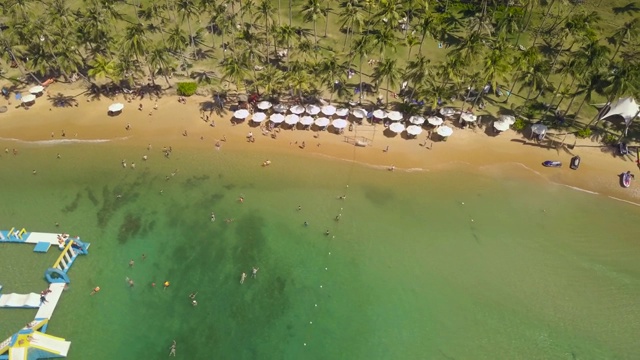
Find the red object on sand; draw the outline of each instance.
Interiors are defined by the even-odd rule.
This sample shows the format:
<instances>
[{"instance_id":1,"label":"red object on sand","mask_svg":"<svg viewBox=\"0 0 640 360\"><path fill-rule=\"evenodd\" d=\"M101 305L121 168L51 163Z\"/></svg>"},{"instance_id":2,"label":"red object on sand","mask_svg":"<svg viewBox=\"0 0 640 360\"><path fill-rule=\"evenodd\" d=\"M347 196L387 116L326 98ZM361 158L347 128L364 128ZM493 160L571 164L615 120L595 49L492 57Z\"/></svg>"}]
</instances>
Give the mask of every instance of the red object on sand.
<instances>
[{"instance_id":1,"label":"red object on sand","mask_svg":"<svg viewBox=\"0 0 640 360\"><path fill-rule=\"evenodd\" d=\"M51 78L42 83L42 86L47 86L53 83L54 81L55 83L55 79Z\"/></svg>"}]
</instances>

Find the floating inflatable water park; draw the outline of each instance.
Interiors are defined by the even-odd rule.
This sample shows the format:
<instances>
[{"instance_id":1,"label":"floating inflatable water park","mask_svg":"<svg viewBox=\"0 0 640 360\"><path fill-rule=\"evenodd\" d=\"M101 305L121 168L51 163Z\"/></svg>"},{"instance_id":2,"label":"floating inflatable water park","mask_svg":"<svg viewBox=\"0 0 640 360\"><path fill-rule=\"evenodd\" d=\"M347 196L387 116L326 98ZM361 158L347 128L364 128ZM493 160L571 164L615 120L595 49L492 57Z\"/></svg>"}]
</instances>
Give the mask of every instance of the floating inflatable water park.
<instances>
[{"instance_id":1,"label":"floating inflatable water park","mask_svg":"<svg viewBox=\"0 0 640 360\"><path fill-rule=\"evenodd\" d=\"M46 334L47 327L62 293L70 282L68 271L79 255L87 255L90 244L81 241L79 237L72 238L67 234L29 232L23 228L13 228L8 231L0 231L0 243L34 244L34 252L47 253L52 246L60 250L61 254L50 268L46 269L44 276L49 285L47 289L38 294L34 293L25 294L5 293L0 283L0 311L8 311L12 308L31 308L38 309L34 319L7 339L0 343L0 360L35 360L40 359L63 358L67 356L71 343L62 338Z\"/></svg>"}]
</instances>

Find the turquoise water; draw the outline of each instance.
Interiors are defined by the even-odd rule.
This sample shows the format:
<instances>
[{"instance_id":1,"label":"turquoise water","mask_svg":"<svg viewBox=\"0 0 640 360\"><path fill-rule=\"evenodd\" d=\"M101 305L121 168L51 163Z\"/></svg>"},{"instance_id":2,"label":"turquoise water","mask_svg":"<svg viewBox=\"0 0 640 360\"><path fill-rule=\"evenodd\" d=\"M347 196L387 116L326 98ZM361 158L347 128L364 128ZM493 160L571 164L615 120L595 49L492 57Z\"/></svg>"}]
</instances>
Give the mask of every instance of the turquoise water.
<instances>
[{"instance_id":1,"label":"turquoise water","mask_svg":"<svg viewBox=\"0 0 640 360\"><path fill-rule=\"evenodd\" d=\"M196 359L625 359L640 358L636 337L640 330L640 284L638 207L521 176L520 168L495 166L481 171L465 169L408 173L383 171L329 159L275 155L269 168L260 167L264 154L177 149L168 161L154 148L148 162L139 161L135 170L121 168L120 159L138 159L145 151L121 143L24 146L19 156L2 155L3 172L0 211L3 227L23 226L32 231L65 231L91 242L90 255L79 259L70 271L72 283L58 305L48 332L73 341L69 359L130 359L167 357L172 340L177 340L177 357ZM0 245L0 282L7 292L39 291L46 285L41 275L58 253L34 254L28 245ZM36 314L34 310L1 310L0 338L4 339ZM260 268L257 276L239 284L241 272L250 273L253 266ZM192 306L188 294L197 291L198 306ZM101 286L100 294L88 296L94 286ZM132 289L126 284L126 277L136 281ZM171 286L163 291L162 282L171 281Z\"/></svg>"}]
</instances>

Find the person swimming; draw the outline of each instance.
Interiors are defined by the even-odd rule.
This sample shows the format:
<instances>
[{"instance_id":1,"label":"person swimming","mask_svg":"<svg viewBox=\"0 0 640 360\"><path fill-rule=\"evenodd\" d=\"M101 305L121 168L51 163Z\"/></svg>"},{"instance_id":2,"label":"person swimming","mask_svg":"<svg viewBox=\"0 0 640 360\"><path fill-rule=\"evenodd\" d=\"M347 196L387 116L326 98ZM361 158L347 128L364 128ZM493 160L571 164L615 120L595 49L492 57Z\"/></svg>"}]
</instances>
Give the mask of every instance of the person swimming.
<instances>
[{"instance_id":1,"label":"person swimming","mask_svg":"<svg viewBox=\"0 0 640 360\"><path fill-rule=\"evenodd\" d=\"M240 284L243 284L245 279L246 279L246 275L247 277L246 273L243 272L241 276Z\"/></svg>"}]
</instances>

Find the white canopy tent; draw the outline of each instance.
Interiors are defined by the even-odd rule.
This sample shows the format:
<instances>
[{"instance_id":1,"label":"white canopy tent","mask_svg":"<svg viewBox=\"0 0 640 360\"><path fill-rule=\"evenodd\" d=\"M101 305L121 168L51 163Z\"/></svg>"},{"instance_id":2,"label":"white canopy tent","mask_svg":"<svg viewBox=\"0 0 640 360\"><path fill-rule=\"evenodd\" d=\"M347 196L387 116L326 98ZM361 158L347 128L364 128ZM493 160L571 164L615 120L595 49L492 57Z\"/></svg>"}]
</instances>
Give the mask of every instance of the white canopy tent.
<instances>
[{"instance_id":1,"label":"white canopy tent","mask_svg":"<svg viewBox=\"0 0 640 360\"><path fill-rule=\"evenodd\" d=\"M253 114L252 117L251 121L257 123L259 123L265 120L266 118L266 114L263 112L257 112Z\"/></svg>"},{"instance_id":2,"label":"white canopy tent","mask_svg":"<svg viewBox=\"0 0 640 360\"><path fill-rule=\"evenodd\" d=\"M619 99L616 103L612 104L610 109L599 119L601 120L613 116L617 115L621 116L624 120L626 125L629 125L634 118L640 113L640 107L632 97L626 97L628 98Z\"/></svg>"}]
</instances>

